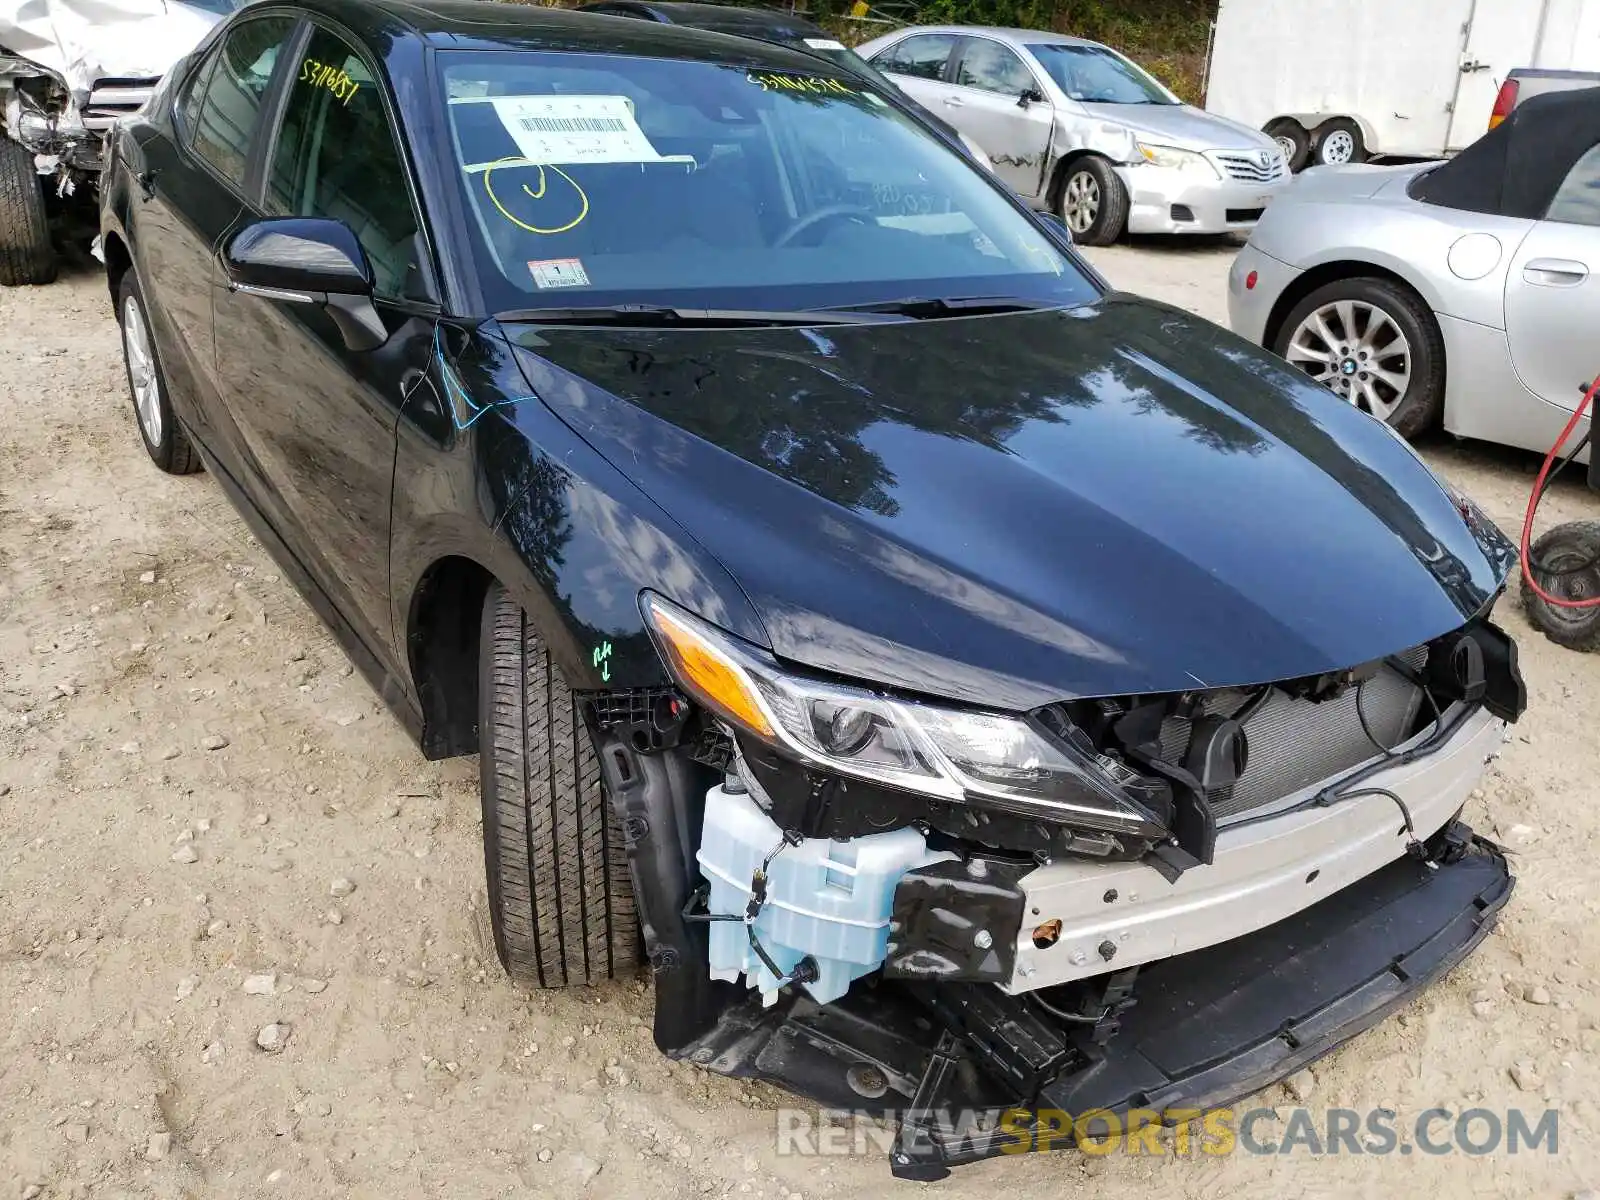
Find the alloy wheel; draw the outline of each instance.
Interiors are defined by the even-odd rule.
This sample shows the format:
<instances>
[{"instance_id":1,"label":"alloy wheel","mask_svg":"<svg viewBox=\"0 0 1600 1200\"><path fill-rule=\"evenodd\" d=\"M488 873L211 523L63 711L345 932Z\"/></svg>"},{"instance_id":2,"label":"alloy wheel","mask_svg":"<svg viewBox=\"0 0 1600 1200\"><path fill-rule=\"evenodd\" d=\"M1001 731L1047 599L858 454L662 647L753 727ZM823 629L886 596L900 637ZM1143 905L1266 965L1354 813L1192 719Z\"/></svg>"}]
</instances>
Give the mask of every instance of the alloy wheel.
<instances>
[{"instance_id":1,"label":"alloy wheel","mask_svg":"<svg viewBox=\"0 0 1600 1200\"><path fill-rule=\"evenodd\" d=\"M163 428L158 377L146 321L136 297L129 295L124 304L122 325L129 376L139 422L150 446L161 446Z\"/></svg>"},{"instance_id":2,"label":"alloy wheel","mask_svg":"<svg viewBox=\"0 0 1600 1200\"><path fill-rule=\"evenodd\" d=\"M1388 313L1370 303L1349 299L1332 302L1311 312L1294 331L1285 352L1285 359L1354 405L1387 422L1404 399L1411 382L1413 358L1408 339Z\"/></svg>"},{"instance_id":3,"label":"alloy wheel","mask_svg":"<svg viewBox=\"0 0 1600 1200\"><path fill-rule=\"evenodd\" d=\"M1085 234L1094 223L1099 213L1102 199L1099 184L1092 174L1086 171L1080 171L1069 177L1064 190L1062 208L1063 218L1074 234Z\"/></svg>"}]
</instances>

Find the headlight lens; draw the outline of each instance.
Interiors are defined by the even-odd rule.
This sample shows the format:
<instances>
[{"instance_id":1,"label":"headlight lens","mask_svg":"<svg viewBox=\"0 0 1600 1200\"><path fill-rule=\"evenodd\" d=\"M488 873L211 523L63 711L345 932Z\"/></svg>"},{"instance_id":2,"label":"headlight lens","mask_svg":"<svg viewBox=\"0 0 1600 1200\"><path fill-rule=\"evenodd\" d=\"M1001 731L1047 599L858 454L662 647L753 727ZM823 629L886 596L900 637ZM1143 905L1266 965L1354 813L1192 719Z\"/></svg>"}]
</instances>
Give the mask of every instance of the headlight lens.
<instances>
[{"instance_id":1,"label":"headlight lens","mask_svg":"<svg viewBox=\"0 0 1600 1200\"><path fill-rule=\"evenodd\" d=\"M1140 153L1146 161L1156 166L1205 174L1217 178L1221 177L1215 166L1200 153L1175 147L1139 142L1137 146Z\"/></svg>"},{"instance_id":2,"label":"headlight lens","mask_svg":"<svg viewBox=\"0 0 1600 1200\"><path fill-rule=\"evenodd\" d=\"M648 592L641 604L660 651L677 682L704 706L740 730L801 759L844 774L943 799L970 803L1027 816L1050 817L1079 827L1160 836L1165 825L1119 787L1091 757L1052 738L1018 715L964 710L898 699L787 672L768 655Z\"/></svg>"}]
</instances>

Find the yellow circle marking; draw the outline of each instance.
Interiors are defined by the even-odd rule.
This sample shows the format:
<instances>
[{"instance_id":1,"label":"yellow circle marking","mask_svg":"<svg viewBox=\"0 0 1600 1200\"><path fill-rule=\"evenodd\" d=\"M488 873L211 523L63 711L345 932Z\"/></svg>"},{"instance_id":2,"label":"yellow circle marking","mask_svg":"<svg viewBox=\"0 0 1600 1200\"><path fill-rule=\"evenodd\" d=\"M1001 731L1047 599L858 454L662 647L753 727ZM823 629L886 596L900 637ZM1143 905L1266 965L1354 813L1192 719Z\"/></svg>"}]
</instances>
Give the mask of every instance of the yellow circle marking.
<instances>
[{"instance_id":1,"label":"yellow circle marking","mask_svg":"<svg viewBox=\"0 0 1600 1200\"><path fill-rule=\"evenodd\" d=\"M544 164L529 163L517 156L508 156L497 161L486 168L483 175L486 193L496 208L508 221L529 232L542 235L557 234L571 230L583 221L589 213L590 203L586 193L580 184L558 166L550 163L550 169L570 183L578 194L582 206L578 215L568 223L554 228L542 228L531 225L512 214L497 197L492 186L491 175L496 168L509 163L515 163L526 166L537 166L539 171L539 182L537 191L528 188L526 184L522 185L522 191L532 198L539 199L545 195L547 180Z\"/></svg>"}]
</instances>

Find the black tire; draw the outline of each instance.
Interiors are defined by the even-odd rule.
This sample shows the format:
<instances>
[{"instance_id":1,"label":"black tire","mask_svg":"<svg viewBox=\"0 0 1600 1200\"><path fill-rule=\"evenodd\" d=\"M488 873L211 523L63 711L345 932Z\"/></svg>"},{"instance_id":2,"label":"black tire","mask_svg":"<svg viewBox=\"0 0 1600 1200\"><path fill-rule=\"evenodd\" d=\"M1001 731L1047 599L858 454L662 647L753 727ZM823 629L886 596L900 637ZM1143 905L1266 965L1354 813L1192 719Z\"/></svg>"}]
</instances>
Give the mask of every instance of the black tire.
<instances>
[{"instance_id":1,"label":"black tire","mask_svg":"<svg viewBox=\"0 0 1600 1200\"><path fill-rule=\"evenodd\" d=\"M1341 117L1331 119L1318 126L1313 136L1311 156L1316 165L1345 165L1363 163L1367 156L1363 133L1359 125L1350 119ZM1348 147L1348 157L1344 155Z\"/></svg>"},{"instance_id":2,"label":"black tire","mask_svg":"<svg viewBox=\"0 0 1600 1200\"><path fill-rule=\"evenodd\" d=\"M497 955L511 977L544 988L597 983L632 973L640 957L639 930L623 835L603 786L599 763L577 702L523 610L500 584L491 585L482 616L480 662L480 774L489 913Z\"/></svg>"},{"instance_id":3,"label":"black tire","mask_svg":"<svg viewBox=\"0 0 1600 1200\"><path fill-rule=\"evenodd\" d=\"M33 156L22 146L0 134L0 285L9 286L48 284L56 278L57 264L50 238L42 182L34 166Z\"/></svg>"},{"instance_id":4,"label":"black tire","mask_svg":"<svg viewBox=\"0 0 1600 1200\"><path fill-rule=\"evenodd\" d=\"M1321 286L1301 299L1282 322L1273 341L1272 350L1296 365L1290 351L1295 332L1318 310L1342 300L1352 300L1381 311L1403 335L1410 350L1410 381L1391 412L1384 419L1401 435L1409 440L1437 425L1443 410L1446 372L1445 348L1437 322L1422 299L1401 283L1376 277L1352 277ZM1326 381L1337 395L1352 385L1348 376ZM1385 390L1384 401L1395 401Z\"/></svg>"},{"instance_id":5,"label":"black tire","mask_svg":"<svg viewBox=\"0 0 1600 1200\"><path fill-rule=\"evenodd\" d=\"M1295 120L1287 118L1281 118L1268 124L1262 131L1279 143L1286 156L1289 170L1297 173L1306 167L1311 158L1311 138L1307 130Z\"/></svg>"},{"instance_id":6,"label":"black tire","mask_svg":"<svg viewBox=\"0 0 1600 1200\"><path fill-rule=\"evenodd\" d=\"M1530 568L1538 584L1548 593L1573 600L1600 598L1600 522L1572 522L1549 530L1530 546ZM1523 579L1521 591L1522 605L1531 623L1555 643L1580 651L1600 651L1600 605L1584 609L1567 609L1552 605L1537 595Z\"/></svg>"},{"instance_id":7,"label":"black tire","mask_svg":"<svg viewBox=\"0 0 1600 1200\"><path fill-rule=\"evenodd\" d=\"M1064 171L1056 198L1056 210L1071 232L1075 243L1090 246L1106 246L1115 243L1124 233L1128 216L1129 198L1126 190L1108 160L1095 156L1086 156L1071 163ZM1081 176L1091 182L1099 201L1092 220L1083 230L1078 228L1069 212L1069 196L1073 194L1075 182Z\"/></svg>"},{"instance_id":8,"label":"black tire","mask_svg":"<svg viewBox=\"0 0 1600 1200\"><path fill-rule=\"evenodd\" d=\"M203 468L200 458L172 410L168 388L148 316L148 310L134 270L130 267L123 275L119 289L117 317L122 336L126 375L134 408L135 424L148 454L157 467L171 475L195 474ZM148 377L155 390L153 398L157 419L154 431L141 409L139 376L142 368L136 367L136 351L130 347L130 339L136 338L131 322L135 316L142 325L150 373Z\"/></svg>"}]
</instances>

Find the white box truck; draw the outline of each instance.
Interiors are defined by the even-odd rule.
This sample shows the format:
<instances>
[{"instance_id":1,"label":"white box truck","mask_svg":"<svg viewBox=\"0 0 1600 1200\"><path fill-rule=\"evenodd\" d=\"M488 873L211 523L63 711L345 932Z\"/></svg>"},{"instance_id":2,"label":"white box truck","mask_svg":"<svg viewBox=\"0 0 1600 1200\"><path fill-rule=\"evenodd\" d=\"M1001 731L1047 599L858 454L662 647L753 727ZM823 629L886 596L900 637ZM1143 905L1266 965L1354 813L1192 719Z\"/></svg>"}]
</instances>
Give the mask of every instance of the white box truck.
<instances>
[{"instance_id":1,"label":"white box truck","mask_svg":"<svg viewBox=\"0 0 1600 1200\"><path fill-rule=\"evenodd\" d=\"M1207 74L1207 110L1261 128L1279 140L1296 169L1309 163L1343 163L1375 157L1433 158L1458 150L1485 133L1500 90L1514 68L1561 72L1600 70L1600 0L1275 0L1220 0Z\"/></svg>"}]
</instances>

